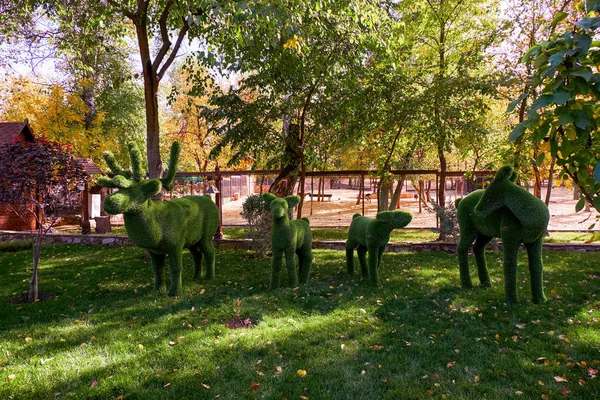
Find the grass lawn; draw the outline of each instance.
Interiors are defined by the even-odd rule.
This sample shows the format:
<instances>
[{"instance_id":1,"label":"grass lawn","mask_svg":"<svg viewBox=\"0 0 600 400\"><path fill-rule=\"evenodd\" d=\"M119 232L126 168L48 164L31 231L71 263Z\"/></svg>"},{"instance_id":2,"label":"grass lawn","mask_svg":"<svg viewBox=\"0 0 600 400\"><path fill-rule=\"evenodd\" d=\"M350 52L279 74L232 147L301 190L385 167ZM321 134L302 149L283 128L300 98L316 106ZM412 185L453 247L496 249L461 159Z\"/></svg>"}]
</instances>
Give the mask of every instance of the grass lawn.
<instances>
[{"instance_id":1,"label":"grass lawn","mask_svg":"<svg viewBox=\"0 0 600 400\"><path fill-rule=\"evenodd\" d=\"M242 251L217 250L217 277L211 281L192 282L191 256L185 255L183 295L174 299L152 292L152 273L141 249L133 248L57 245L44 247L40 277L40 291L55 294L50 300L29 304L13 304L5 299L22 295L28 286L31 251L0 254L0 399L13 399L418 399L422 398L475 399L596 399L600 397L600 314L598 254L544 253L547 304L535 305L530 302L529 278L523 253L520 259L520 306L503 306L501 253L488 253L493 288L466 290L460 288L456 255L442 253L408 253L384 254L381 274L384 285L375 288L364 285L359 277L345 274L344 252L316 250L310 286L294 290L287 288L266 292L271 260L255 260ZM237 316L254 320L254 329L229 329L223 323Z\"/></svg>"},{"instance_id":2,"label":"grass lawn","mask_svg":"<svg viewBox=\"0 0 600 400\"><path fill-rule=\"evenodd\" d=\"M436 240L439 235L436 231L429 229L396 229L391 232L390 242L431 242ZM551 232L549 236L544 238L544 242L552 243L585 242L591 238L592 233L582 232L568 232ZM312 228L313 236L313 240L338 240L343 241L347 240L347 229L337 228ZM225 239L243 239L247 238L247 229L242 227L224 227L223 231ZM126 236L127 234L124 226L113 226L110 234ZM67 234L80 234L80 229L71 229L61 229L60 231Z\"/></svg>"}]
</instances>

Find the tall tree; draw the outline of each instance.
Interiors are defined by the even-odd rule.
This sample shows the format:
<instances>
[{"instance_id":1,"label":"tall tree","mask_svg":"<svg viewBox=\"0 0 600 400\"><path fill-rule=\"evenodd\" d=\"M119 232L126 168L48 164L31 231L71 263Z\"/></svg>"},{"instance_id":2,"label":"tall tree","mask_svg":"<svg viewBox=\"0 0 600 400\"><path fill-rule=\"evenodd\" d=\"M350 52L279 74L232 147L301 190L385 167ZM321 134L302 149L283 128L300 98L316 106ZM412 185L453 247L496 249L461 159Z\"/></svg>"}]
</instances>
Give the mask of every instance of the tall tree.
<instances>
[{"instance_id":1,"label":"tall tree","mask_svg":"<svg viewBox=\"0 0 600 400\"><path fill-rule=\"evenodd\" d=\"M533 60L534 70L532 85L538 89L532 99L532 104L525 120L517 125L510 135L510 141L518 140L522 137L537 143L549 143L551 157L556 159L557 166L561 168L562 175L571 179L580 189L581 196L576 208L579 212L589 201L600 213L600 136L598 132L600 124L600 110L598 101L600 97L600 75L597 71L597 65L600 58L600 50L592 44L600 26L600 0L591 0L581 4L585 8L583 17L574 12L571 16L565 12L557 12L549 26L552 27L562 22L567 22L567 30L554 36L549 40L534 46L523 56L524 61ZM521 97L530 96L528 92Z\"/></svg>"},{"instance_id":2,"label":"tall tree","mask_svg":"<svg viewBox=\"0 0 600 400\"><path fill-rule=\"evenodd\" d=\"M279 160L282 173L277 181L287 183L271 187L281 195L293 190L293 181L300 177L300 193L304 190L303 179L305 168L305 147L312 128L319 125L312 112L336 90L345 90L356 68L362 68L366 55L364 44L365 34L370 32L379 11L370 2L356 1L332 1L286 2L272 2L267 5L248 4L238 8L223 16L224 21L241 21L245 23L225 23L219 38L213 42L215 48L213 53L203 54L207 60L215 60L228 69L249 73L242 82L238 91L254 92L256 96L251 103L245 102L234 92L216 102L219 107L225 106L236 115L230 113L224 140L241 150L250 148L254 137L259 142L272 135L279 136L278 142L284 158ZM253 122L244 127L240 126L241 122ZM262 130L251 131L259 126ZM247 135L239 134L244 129ZM298 209L301 213L302 201Z\"/></svg>"}]
</instances>

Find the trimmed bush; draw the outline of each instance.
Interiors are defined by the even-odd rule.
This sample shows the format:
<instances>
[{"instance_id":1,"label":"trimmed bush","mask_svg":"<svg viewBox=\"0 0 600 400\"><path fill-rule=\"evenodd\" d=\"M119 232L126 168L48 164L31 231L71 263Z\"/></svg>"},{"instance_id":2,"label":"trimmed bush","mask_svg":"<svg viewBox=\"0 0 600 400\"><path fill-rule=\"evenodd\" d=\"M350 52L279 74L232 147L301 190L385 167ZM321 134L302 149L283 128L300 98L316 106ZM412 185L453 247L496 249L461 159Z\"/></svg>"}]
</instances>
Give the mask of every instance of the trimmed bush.
<instances>
[{"instance_id":1,"label":"trimmed bush","mask_svg":"<svg viewBox=\"0 0 600 400\"><path fill-rule=\"evenodd\" d=\"M544 202L514 183L516 175L511 166L504 166L499 170L490 185L484 190L477 190L462 199L456 201L458 221L460 228L460 238L457 248L462 286L466 288L472 287L468 264L468 248L474 241L473 250L477 264L480 283L483 287L491 285L487 269L484 251L488 243L495 237L502 238L504 260L505 302L509 304L517 303L517 256L521 243L525 244L528 254L529 269L531 276L532 299L535 304L546 300L543 290L542 241L549 222L549 211Z\"/></svg>"}]
</instances>

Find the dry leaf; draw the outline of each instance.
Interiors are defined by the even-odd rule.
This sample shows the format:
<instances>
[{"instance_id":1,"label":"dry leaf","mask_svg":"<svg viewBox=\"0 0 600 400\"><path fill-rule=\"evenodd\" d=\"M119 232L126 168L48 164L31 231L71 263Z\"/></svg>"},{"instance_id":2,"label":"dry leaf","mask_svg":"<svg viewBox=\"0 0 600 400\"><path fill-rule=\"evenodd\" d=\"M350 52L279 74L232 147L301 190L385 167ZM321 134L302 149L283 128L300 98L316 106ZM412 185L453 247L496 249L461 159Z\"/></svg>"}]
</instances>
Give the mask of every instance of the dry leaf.
<instances>
[{"instance_id":1,"label":"dry leaf","mask_svg":"<svg viewBox=\"0 0 600 400\"><path fill-rule=\"evenodd\" d=\"M276 366L276 373L278 374L282 373L282 367L280 366Z\"/></svg>"},{"instance_id":2,"label":"dry leaf","mask_svg":"<svg viewBox=\"0 0 600 400\"><path fill-rule=\"evenodd\" d=\"M384 346L378 345L373 345L369 346L370 349L375 350L380 350L384 348Z\"/></svg>"},{"instance_id":3,"label":"dry leaf","mask_svg":"<svg viewBox=\"0 0 600 400\"><path fill-rule=\"evenodd\" d=\"M456 364L456 362L454 361L450 362L448 362L446 367L449 368L454 367Z\"/></svg>"},{"instance_id":4,"label":"dry leaf","mask_svg":"<svg viewBox=\"0 0 600 400\"><path fill-rule=\"evenodd\" d=\"M555 381L560 383L564 382L568 382L569 381L565 378L560 376L554 376Z\"/></svg>"},{"instance_id":5,"label":"dry leaf","mask_svg":"<svg viewBox=\"0 0 600 400\"><path fill-rule=\"evenodd\" d=\"M480 379L479 376L475 376L474 378L474 382L477 383L479 383Z\"/></svg>"},{"instance_id":6,"label":"dry leaf","mask_svg":"<svg viewBox=\"0 0 600 400\"><path fill-rule=\"evenodd\" d=\"M309 400L309 397L301 395L300 398L303 400Z\"/></svg>"},{"instance_id":7,"label":"dry leaf","mask_svg":"<svg viewBox=\"0 0 600 400\"><path fill-rule=\"evenodd\" d=\"M251 381L250 387L252 388L256 388L260 387L260 383L252 382Z\"/></svg>"},{"instance_id":8,"label":"dry leaf","mask_svg":"<svg viewBox=\"0 0 600 400\"><path fill-rule=\"evenodd\" d=\"M32 340L32 338L30 337L26 337L25 340L27 342L31 342Z\"/></svg>"},{"instance_id":9,"label":"dry leaf","mask_svg":"<svg viewBox=\"0 0 600 400\"><path fill-rule=\"evenodd\" d=\"M141 344L138 344L138 348L141 350L145 349L143 348L145 347Z\"/></svg>"},{"instance_id":10,"label":"dry leaf","mask_svg":"<svg viewBox=\"0 0 600 400\"><path fill-rule=\"evenodd\" d=\"M308 373L304 370L299 369L298 371L297 369L297 375L300 377L304 378L307 374Z\"/></svg>"},{"instance_id":11,"label":"dry leaf","mask_svg":"<svg viewBox=\"0 0 600 400\"><path fill-rule=\"evenodd\" d=\"M541 398L544 400L549 400L550 398L550 396L549 395L544 393L544 394L541 395Z\"/></svg>"},{"instance_id":12,"label":"dry leaf","mask_svg":"<svg viewBox=\"0 0 600 400\"><path fill-rule=\"evenodd\" d=\"M167 383L162 387L166 388L172 385L171 384L169 381L168 383Z\"/></svg>"},{"instance_id":13,"label":"dry leaf","mask_svg":"<svg viewBox=\"0 0 600 400\"><path fill-rule=\"evenodd\" d=\"M201 289L199 293L201 295L203 295L205 293L205 289Z\"/></svg>"},{"instance_id":14,"label":"dry leaf","mask_svg":"<svg viewBox=\"0 0 600 400\"><path fill-rule=\"evenodd\" d=\"M98 384L99 383L95 380L91 383L91 387L96 387Z\"/></svg>"},{"instance_id":15,"label":"dry leaf","mask_svg":"<svg viewBox=\"0 0 600 400\"><path fill-rule=\"evenodd\" d=\"M7 376L7 382L9 382L15 379L16 377L16 375L15 374L11 374Z\"/></svg>"},{"instance_id":16,"label":"dry leaf","mask_svg":"<svg viewBox=\"0 0 600 400\"><path fill-rule=\"evenodd\" d=\"M570 393L570 389L569 389L565 387L561 389L561 395L566 396Z\"/></svg>"},{"instance_id":17,"label":"dry leaf","mask_svg":"<svg viewBox=\"0 0 600 400\"><path fill-rule=\"evenodd\" d=\"M362 376L365 376L366 375L366 371L364 370L362 370L361 373Z\"/></svg>"},{"instance_id":18,"label":"dry leaf","mask_svg":"<svg viewBox=\"0 0 600 400\"><path fill-rule=\"evenodd\" d=\"M210 386L206 384L202 383L201 385L206 389L210 389Z\"/></svg>"}]
</instances>

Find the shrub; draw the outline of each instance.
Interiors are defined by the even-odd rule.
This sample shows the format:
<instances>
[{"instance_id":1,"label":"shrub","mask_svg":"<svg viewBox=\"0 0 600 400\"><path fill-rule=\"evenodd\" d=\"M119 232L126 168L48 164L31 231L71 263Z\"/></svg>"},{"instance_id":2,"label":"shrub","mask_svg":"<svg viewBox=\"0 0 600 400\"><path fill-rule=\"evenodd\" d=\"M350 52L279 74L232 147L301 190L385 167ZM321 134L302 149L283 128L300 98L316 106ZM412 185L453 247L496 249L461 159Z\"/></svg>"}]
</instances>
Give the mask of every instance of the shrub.
<instances>
[{"instance_id":1,"label":"shrub","mask_svg":"<svg viewBox=\"0 0 600 400\"><path fill-rule=\"evenodd\" d=\"M435 213L439 220L440 240L447 240L451 238L454 242L458 241L460 231L457 220L457 211L454 202L448 202L446 207L442 207L434 201L430 201L431 206L426 207Z\"/></svg>"},{"instance_id":2,"label":"shrub","mask_svg":"<svg viewBox=\"0 0 600 400\"><path fill-rule=\"evenodd\" d=\"M252 240L252 247L258 257L265 257L270 249L271 245L272 217L270 217L269 208L265 201L257 194L248 197L243 203L243 210L240 215L248 222L248 238Z\"/></svg>"},{"instance_id":3,"label":"shrub","mask_svg":"<svg viewBox=\"0 0 600 400\"><path fill-rule=\"evenodd\" d=\"M0 242L0 252L11 252L24 250L28 250L32 249L32 239L14 239L4 242Z\"/></svg>"}]
</instances>

